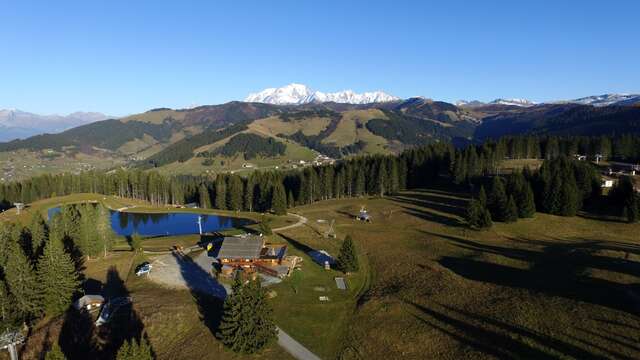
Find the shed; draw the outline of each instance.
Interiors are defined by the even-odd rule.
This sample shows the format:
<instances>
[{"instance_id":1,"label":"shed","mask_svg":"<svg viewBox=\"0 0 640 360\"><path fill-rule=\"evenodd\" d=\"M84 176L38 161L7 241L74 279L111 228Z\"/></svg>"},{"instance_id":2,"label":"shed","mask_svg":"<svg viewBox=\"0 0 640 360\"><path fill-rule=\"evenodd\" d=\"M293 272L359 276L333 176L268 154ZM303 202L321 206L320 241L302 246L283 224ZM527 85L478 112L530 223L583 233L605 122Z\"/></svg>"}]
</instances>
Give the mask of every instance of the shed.
<instances>
[{"instance_id":1,"label":"shed","mask_svg":"<svg viewBox=\"0 0 640 360\"><path fill-rule=\"evenodd\" d=\"M104 296L97 295L85 295L80 298L74 302L74 307L78 310L82 310L82 309L90 311L96 309L100 308L105 302Z\"/></svg>"},{"instance_id":2,"label":"shed","mask_svg":"<svg viewBox=\"0 0 640 360\"><path fill-rule=\"evenodd\" d=\"M346 280L342 277L336 277L335 280L337 288L341 290L345 290L347 289Z\"/></svg>"}]
</instances>

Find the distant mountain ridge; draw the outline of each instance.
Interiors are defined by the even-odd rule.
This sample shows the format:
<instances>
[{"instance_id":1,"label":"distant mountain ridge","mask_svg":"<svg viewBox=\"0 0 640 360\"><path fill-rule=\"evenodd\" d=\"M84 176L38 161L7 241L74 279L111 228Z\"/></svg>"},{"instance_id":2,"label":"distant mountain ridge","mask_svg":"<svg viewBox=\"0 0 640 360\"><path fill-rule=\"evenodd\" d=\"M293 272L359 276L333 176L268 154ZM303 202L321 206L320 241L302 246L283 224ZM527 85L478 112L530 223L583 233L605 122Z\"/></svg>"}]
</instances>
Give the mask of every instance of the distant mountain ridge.
<instances>
[{"instance_id":1,"label":"distant mountain ridge","mask_svg":"<svg viewBox=\"0 0 640 360\"><path fill-rule=\"evenodd\" d=\"M251 102L265 103L277 105L297 105L313 103L335 102L336 103L359 104L379 103L397 101L401 99L381 91L357 93L351 90L347 90L330 93L315 91L305 85L293 83L283 87L277 88L269 88L259 92L250 94L244 101Z\"/></svg>"},{"instance_id":2,"label":"distant mountain ridge","mask_svg":"<svg viewBox=\"0 0 640 360\"><path fill-rule=\"evenodd\" d=\"M57 133L79 126L109 118L108 116L101 113L93 112L75 112L68 115L41 115L14 109L5 109L0 111L0 141L7 141L19 138L23 138L46 133Z\"/></svg>"},{"instance_id":3,"label":"distant mountain ridge","mask_svg":"<svg viewBox=\"0 0 640 360\"><path fill-rule=\"evenodd\" d=\"M590 105L596 107L613 106L611 105L624 106L628 106L640 104L640 94L603 94L590 96L569 100L560 100L538 103L525 99L499 99L489 102L483 102L476 100L460 100L455 103L455 105L461 107L474 108L489 107L497 105L524 107L529 107L538 105L553 104L569 104Z\"/></svg>"}]
</instances>

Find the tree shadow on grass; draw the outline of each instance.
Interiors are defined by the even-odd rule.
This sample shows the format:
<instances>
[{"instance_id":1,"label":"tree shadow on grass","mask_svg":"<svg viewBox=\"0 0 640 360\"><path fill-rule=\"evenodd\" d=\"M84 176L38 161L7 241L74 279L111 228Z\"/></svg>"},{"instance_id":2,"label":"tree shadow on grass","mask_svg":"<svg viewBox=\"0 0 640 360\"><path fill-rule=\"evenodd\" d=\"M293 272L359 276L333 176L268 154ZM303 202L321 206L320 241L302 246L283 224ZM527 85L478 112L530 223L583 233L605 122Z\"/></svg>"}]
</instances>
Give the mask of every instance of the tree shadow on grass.
<instances>
[{"instance_id":1,"label":"tree shadow on grass","mask_svg":"<svg viewBox=\"0 0 640 360\"><path fill-rule=\"evenodd\" d=\"M147 335L143 333L144 326L131 302L118 308L111 315L108 322L96 327L94 316L86 311L79 311L72 307L66 313L59 340L60 345L66 357L71 360L76 359L114 359L119 349L125 341L134 339L139 340ZM107 302L116 298L126 298L131 296L116 268L112 266L108 269L106 281L102 287L102 292Z\"/></svg>"},{"instance_id":2,"label":"tree shadow on grass","mask_svg":"<svg viewBox=\"0 0 640 360\"><path fill-rule=\"evenodd\" d=\"M594 243L588 242L575 243L571 242L531 240L513 240L538 245L541 250L519 249L511 247L491 245L451 236L425 232L446 239L456 246L467 250L496 255L527 262L529 266L528 270L495 263L463 257L444 256L438 261L442 266L467 279L538 292L582 302L592 303L638 316L640 312L632 294L635 286L590 276L590 268L597 268L638 276L638 264L633 261L602 256L593 252L607 247L601 242Z\"/></svg>"},{"instance_id":3,"label":"tree shadow on grass","mask_svg":"<svg viewBox=\"0 0 640 360\"><path fill-rule=\"evenodd\" d=\"M616 347L607 348L579 339L572 338L576 341L582 343L584 347L558 339L525 327L458 309L451 306L440 305L436 308L409 302L420 313L412 315L429 326L476 350L501 359L522 358L540 359L570 357L582 359L599 359L605 357L614 357L624 359L631 359L631 357L615 351ZM592 352L589 347L597 349L606 356Z\"/></svg>"},{"instance_id":4,"label":"tree shadow on grass","mask_svg":"<svg viewBox=\"0 0 640 360\"><path fill-rule=\"evenodd\" d=\"M398 204L403 208L405 213L427 221L433 222L445 225L458 227L464 225L460 218L464 217L466 212L467 200L455 198L429 193L416 192L416 193L396 195L388 198Z\"/></svg>"},{"instance_id":5,"label":"tree shadow on grass","mask_svg":"<svg viewBox=\"0 0 640 360\"><path fill-rule=\"evenodd\" d=\"M201 321L210 331L212 335L217 336L218 329L221 321L223 310L223 305L227 294L225 288L213 278L210 272L211 266L207 271L198 263L188 256L175 252L171 255L173 255L180 268L182 277L194 300L197 306ZM207 264L210 258L207 255Z\"/></svg>"}]
</instances>

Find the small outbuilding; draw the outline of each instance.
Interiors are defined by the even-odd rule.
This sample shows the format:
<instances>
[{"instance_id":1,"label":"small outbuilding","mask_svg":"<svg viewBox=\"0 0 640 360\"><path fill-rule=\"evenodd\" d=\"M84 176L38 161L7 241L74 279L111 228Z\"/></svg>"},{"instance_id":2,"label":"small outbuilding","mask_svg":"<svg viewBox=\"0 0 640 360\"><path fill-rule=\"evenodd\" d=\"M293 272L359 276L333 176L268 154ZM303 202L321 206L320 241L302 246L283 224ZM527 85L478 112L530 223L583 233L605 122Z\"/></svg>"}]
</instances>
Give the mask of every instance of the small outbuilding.
<instances>
[{"instance_id":1,"label":"small outbuilding","mask_svg":"<svg viewBox=\"0 0 640 360\"><path fill-rule=\"evenodd\" d=\"M74 307L78 310L84 310L89 311L96 310L100 308L104 305L105 301L104 297L96 294L97 295L85 295L78 299L74 303Z\"/></svg>"}]
</instances>

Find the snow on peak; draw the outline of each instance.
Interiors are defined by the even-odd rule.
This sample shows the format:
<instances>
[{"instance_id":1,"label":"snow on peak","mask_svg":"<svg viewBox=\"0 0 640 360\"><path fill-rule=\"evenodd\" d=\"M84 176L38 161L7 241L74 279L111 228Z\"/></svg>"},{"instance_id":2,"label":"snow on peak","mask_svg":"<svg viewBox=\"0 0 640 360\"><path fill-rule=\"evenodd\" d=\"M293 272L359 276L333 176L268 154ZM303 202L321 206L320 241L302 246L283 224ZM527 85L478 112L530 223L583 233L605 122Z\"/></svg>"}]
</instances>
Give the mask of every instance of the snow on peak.
<instances>
[{"instance_id":1,"label":"snow on peak","mask_svg":"<svg viewBox=\"0 0 640 360\"><path fill-rule=\"evenodd\" d=\"M333 102L340 103L361 104L392 101L399 100L399 98L385 93L381 91L367 92L359 94L351 90L347 90L331 93L327 93L315 91L304 85L293 83L283 87L277 88L269 88L257 93L250 94L245 100L247 102L257 102L281 105L304 104L314 102Z\"/></svg>"},{"instance_id":2,"label":"snow on peak","mask_svg":"<svg viewBox=\"0 0 640 360\"><path fill-rule=\"evenodd\" d=\"M598 107L613 105L621 105L632 104L640 101L640 94L605 94L599 95L585 97L572 100L565 101L561 101L558 103L572 103L586 105L590 105Z\"/></svg>"},{"instance_id":3,"label":"snow on peak","mask_svg":"<svg viewBox=\"0 0 640 360\"><path fill-rule=\"evenodd\" d=\"M493 101L488 104L491 104L506 105L524 107L530 107L536 105L536 103L531 101L527 99L514 98L508 99L504 99L500 98Z\"/></svg>"}]
</instances>

